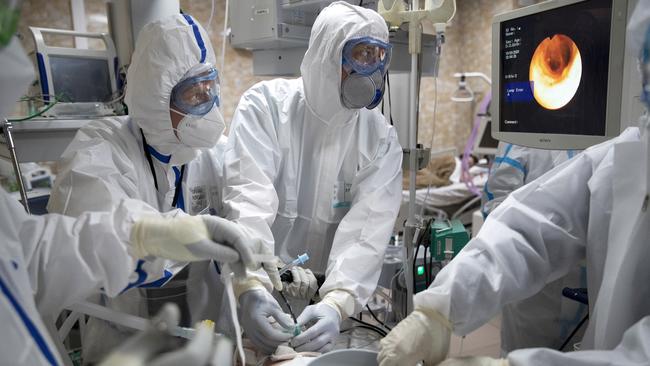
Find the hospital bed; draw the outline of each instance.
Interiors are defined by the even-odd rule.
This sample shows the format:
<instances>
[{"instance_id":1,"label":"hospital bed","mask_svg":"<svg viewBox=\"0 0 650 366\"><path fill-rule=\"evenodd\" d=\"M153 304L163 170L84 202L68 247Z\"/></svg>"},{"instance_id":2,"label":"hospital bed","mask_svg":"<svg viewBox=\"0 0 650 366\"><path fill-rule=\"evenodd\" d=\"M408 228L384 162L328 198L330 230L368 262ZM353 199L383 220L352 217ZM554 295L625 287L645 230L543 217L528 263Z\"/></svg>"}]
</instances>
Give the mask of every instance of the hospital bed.
<instances>
[{"instance_id":1,"label":"hospital bed","mask_svg":"<svg viewBox=\"0 0 650 366\"><path fill-rule=\"evenodd\" d=\"M470 191L468 187L465 183L460 181L460 159L456 158L456 168L450 178L451 184L446 186L438 187L421 188L416 190L416 198L417 210L416 212L442 219L447 219L457 218L467 225L471 223L471 215L480 205L480 198ZM477 189L482 190L487 180L489 168L477 165L469 169L472 177L474 185ZM402 190L402 207L399 214L396 225L397 233L405 220L409 197L409 190Z\"/></svg>"}]
</instances>

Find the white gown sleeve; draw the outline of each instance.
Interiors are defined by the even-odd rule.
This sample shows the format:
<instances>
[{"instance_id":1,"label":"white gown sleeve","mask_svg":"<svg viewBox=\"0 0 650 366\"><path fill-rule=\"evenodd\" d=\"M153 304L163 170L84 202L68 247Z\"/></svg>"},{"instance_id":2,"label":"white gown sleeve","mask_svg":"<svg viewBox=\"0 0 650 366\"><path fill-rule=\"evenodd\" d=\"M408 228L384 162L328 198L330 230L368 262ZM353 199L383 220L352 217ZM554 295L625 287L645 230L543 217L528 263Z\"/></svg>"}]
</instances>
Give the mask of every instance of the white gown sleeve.
<instances>
[{"instance_id":1,"label":"white gown sleeve","mask_svg":"<svg viewBox=\"0 0 650 366\"><path fill-rule=\"evenodd\" d=\"M351 208L339 224L333 240L326 273L326 280L320 290L321 297L334 290L342 290L336 292L337 302L341 306L345 316L349 316L363 307L373 293L380 275L385 253L401 203L402 187L402 150L395 131L392 127L380 146L378 156L372 163L357 173L352 185L353 200Z\"/></svg>"},{"instance_id":2,"label":"white gown sleeve","mask_svg":"<svg viewBox=\"0 0 650 366\"><path fill-rule=\"evenodd\" d=\"M86 212L114 212L120 204L120 211L124 220L133 222L145 213L155 213L159 211L140 199L139 184L145 184L138 181L132 159L120 145L119 139L111 138L111 130L98 124L90 125L85 128L80 129L74 139L63 154L59 166L60 170L53 188L47 210L52 213L60 213L68 216L81 217ZM129 288L142 286L159 287L165 284L186 265L186 263L162 259L142 260L136 264L136 269L130 273ZM181 210L173 210L161 214L167 216L185 215Z\"/></svg>"},{"instance_id":3,"label":"white gown sleeve","mask_svg":"<svg viewBox=\"0 0 650 366\"><path fill-rule=\"evenodd\" d=\"M592 158L583 153L555 173L545 175L516 191L491 213L478 235L439 274L430 288L415 296L415 305L437 310L450 318L455 334L464 335L479 327L500 311L503 305L526 298L538 292L545 284L561 277L577 264L579 260L585 258L589 217L590 192L588 184L593 172Z\"/></svg>"},{"instance_id":4,"label":"white gown sleeve","mask_svg":"<svg viewBox=\"0 0 650 366\"><path fill-rule=\"evenodd\" d=\"M537 348L517 350L512 352L508 355L508 360L511 366L548 366L552 365L591 366L629 366L646 365L650 364L650 316L646 316L640 320L626 331L619 345L615 348L611 350L594 350L570 352L565 353L545 348Z\"/></svg>"},{"instance_id":5,"label":"white gown sleeve","mask_svg":"<svg viewBox=\"0 0 650 366\"><path fill-rule=\"evenodd\" d=\"M3 219L3 235L7 241L20 243L32 291L39 311L43 316L56 315L65 307L102 290L110 296L114 296L120 293L128 283L129 275L134 269L136 260L129 255L129 238L132 222L124 217L128 206L138 205L138 201L125 201L117 205L115 209L109 212L85 213L76 218L53 214L38 216L27 215L21 205L2 190L0 197L0 207Z\"/></svg>"},{"instance_id":6,"label":"white gown sleeve","mask_svg":"<svg viewBox=\"0 0 650 366\"><path fill-rule=\"evenodd\" d=\"M253 87L242 97L233 117L230 129L224 161L224 175L226 183L224 189L224 205L227 218L242 225L249 235L262 241L262 245L266 245L270 252L274 254L274 241L271 229L278 207L278 196L273 183L278 173L281 159L281 154L269 108L264 95ZM264 271L256 271L253 275L269 289L271 285Z\"/></svg>"}]
</instances>

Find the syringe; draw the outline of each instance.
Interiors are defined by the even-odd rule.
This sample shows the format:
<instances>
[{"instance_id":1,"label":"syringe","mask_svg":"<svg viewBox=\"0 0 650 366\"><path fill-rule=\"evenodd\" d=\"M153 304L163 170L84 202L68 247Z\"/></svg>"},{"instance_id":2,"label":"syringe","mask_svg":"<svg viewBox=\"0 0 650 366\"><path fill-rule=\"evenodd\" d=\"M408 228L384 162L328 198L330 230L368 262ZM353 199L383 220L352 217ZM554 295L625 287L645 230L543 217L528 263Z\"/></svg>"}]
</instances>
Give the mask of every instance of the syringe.
<instances>
[{"instance_id":1,"label":"syringe","mask_svg":"<svg viewBox=\"0 0 650 366\"><path fill-rule=\"evenodd\" d=\"M309 260L309 258L308 254L304 253L303 253L291 262L287 264L279 270L279 274L280 276L288 271L293 267L297 265L301 265L305 263Z\"/></svg>"}]
</instances>

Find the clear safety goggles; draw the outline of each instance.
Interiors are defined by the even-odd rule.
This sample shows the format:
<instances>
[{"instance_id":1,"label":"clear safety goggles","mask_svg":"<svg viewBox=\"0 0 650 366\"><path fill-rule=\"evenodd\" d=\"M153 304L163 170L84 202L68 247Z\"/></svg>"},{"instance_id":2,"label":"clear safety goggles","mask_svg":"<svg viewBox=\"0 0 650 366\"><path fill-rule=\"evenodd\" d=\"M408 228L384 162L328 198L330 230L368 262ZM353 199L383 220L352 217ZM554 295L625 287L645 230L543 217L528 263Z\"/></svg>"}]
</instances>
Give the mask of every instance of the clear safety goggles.
<instances>
[{"instance_id":1,"label":"clear safety goggles","mask_svg":"<svg viewBox=\"0 0 650 366\"><path fill-rule=\"evenodd\" d=\"M22 0L0 0L0 48L7 46L11 40L12 37L15 33L17 28L20 15L20 11Z\"/></svg>"},{"instance_id":2,"label":"clear safety goggles","mask_svg":"<svg viewBox=\"0 0 650 366\"><path fill-rule=\"evenodd\" d=\"M378 69L385 73L390 63L392 49L392 45L372 37L362 37L348 40L343 49L343 65L361 74L368 75L373 73Z\"/></svg>"},{"instance_id":3,"label":"clear safety goggles","mask_svg":"<svg viewBox=\"0 0 650 366\"><path fill-rule=\"evenodd\" d=\"M220 106L220 83L217 69L208 65L207 70L201 72L194 76L187 77L176 85L172 90L171 96L171 100L174 106L182 112L191 115L202 116L209 112L215 104Z\"/></svg>"}]
</instances>

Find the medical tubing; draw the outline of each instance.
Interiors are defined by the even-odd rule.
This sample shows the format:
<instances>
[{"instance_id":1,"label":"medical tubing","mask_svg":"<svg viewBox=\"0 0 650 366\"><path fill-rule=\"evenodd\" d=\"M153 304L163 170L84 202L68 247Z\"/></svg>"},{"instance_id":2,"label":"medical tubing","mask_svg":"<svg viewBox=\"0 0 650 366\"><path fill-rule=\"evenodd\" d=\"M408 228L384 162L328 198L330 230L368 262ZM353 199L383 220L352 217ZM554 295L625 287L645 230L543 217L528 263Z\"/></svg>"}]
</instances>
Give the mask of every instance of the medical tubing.
<instances>
[{"instance_id":1,"label":"medical tubing","mask_svg":"<svg viewBox=\"0 0 650 366\"><path fill-rule=\"evenodd\" d=\"M469 171L469 161L478 132L480 124L480 120L477 115L470 135L467 141L463 152L463 156L461 162L461 179L469 190L471 192L475 195L480 196L481 192L477 189L473 182L471 175Z\"/></svg>"},{"instance_id":2,"label":"medical tubing","mask_svg":"<svg viewBox=\"0 0 650 366\"><path fill-rule=\"evenodd\" d=\"M379 320L375 313L372 311L368 304L366 304L366 307L368 311L372 318L389 331L393 330L392 329L392 328L387 325L383 321Z\"/></svg>"},{"instance_id":3,"label":"medical tubing","mask_svg":"<svg viewBox=\"0 0 650 366\"><path fill-rule=\"evenodd\" d=\"M208 35L211 35L211 25L213 18L215 10L215 1L217 0L212 0L211 3L210 15L208 19L208 21L205 28L208 33Z\"/></svg>"},{"instance_id":4,"label":"medical tubing","mask_svg":"<svg viewBox=\"0 0 650 366\"><path fill-rule=\"evenodd\" d=\"M301 265L305 263L309 260L309 256L305 253L298 255L298 257L280 269L279 270L279 275L281 276L292 268L297 265Z\"/></svg>"},{"instance_id":5,"label":"medical tubing","mask_svg":"<svg viewBox=\"0 0 650 366\"><path fill-rule=\"evenodd\" d=\"M465 146L461 163L461 179L472 193L478 196L482 196L478 188L474 185L473 180L469 171L469 157L473 151L473 147L477 137L481 121L481 114L486 114L491 100L491 91L489 89L479 107L475 115L474 124L470 135Z\"/></svg>"},{"instance_id":6,"label":"medical tubing","mask_svg":"<svg viewBox=\"0 0 650 366\"><path fill-rule=\"evenodd\" d=\"M225 6L224 19L224 26L222 36L221 62L220 66L221 68L220 72L221 74L221 80L225 79L224 74L225 76L225 65L226 43L226 39L228 35L228 20L229 4L229 0L226 0Z\"/></svg>"},{"instance_id":7,"label":"medical tubing","mask_svg":"<svg viewBox=\"0 0 650 366\"><path fill-rule=\"evenodd\" d=\"M245 358L245 354L243 348L242 333L237 314L237 303L233 287L233 282L232 280L233 274L228 263L223 263L222 268L221 277L224 283L229 307L236 338L237 346L242 365L246 365Z\"/></svg>"},{"instance_id":8,"label":"medical tubing","mask_svg":"<svg viewBox=\"0 0 650 366\"><path fill-rule=\"evenodd\" d=\"M278 291L278 292L281 298L285 304L291 316L296 324L297 324L297 319L289 302L282 291Z\"/></svg>"}]
</instances>

